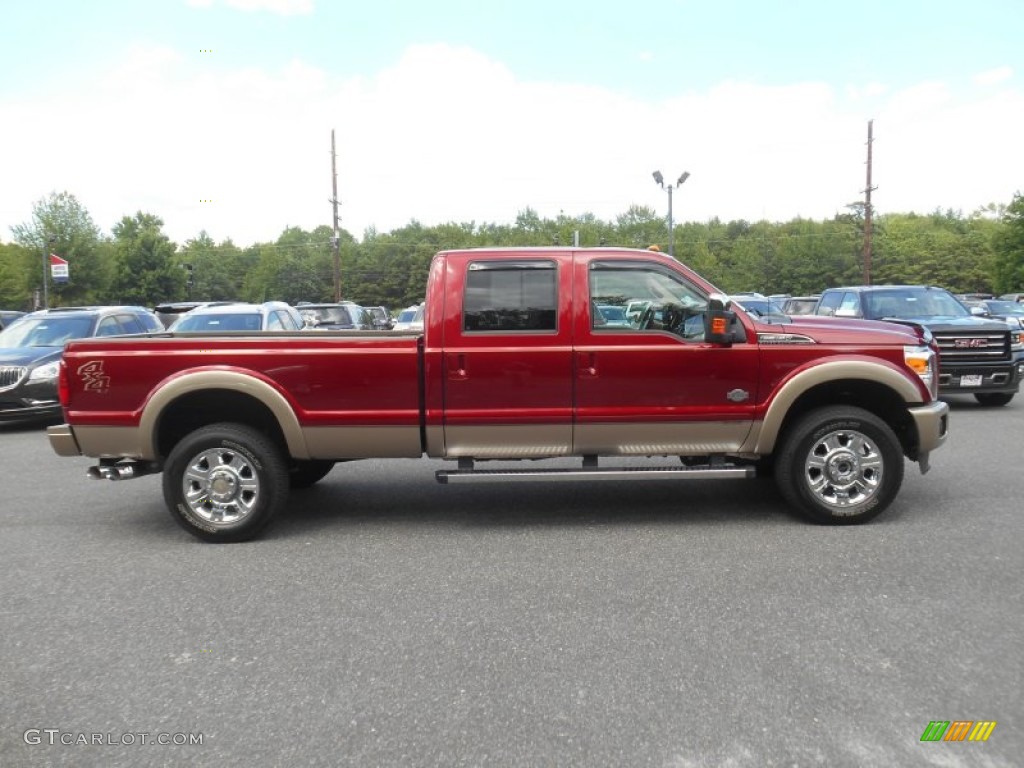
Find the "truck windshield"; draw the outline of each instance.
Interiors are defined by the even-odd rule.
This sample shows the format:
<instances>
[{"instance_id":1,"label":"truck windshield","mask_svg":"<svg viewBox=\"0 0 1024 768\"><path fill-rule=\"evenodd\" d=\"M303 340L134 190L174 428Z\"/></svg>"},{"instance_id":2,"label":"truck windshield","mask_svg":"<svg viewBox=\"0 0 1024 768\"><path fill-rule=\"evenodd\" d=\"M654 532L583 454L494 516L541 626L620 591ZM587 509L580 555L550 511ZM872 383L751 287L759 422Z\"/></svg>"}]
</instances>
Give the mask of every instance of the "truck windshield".
<instances>
[{"instance_id":1,"label":"truck windshield","mask_svg":"<svg viewBox=\"0 0 1024 768\"><path fill-rule=\"evenodd\" d=\"M904 288L882 289L874 290L865 295L865 317L870 319L897 318L911 319L923 317L963 317L970 316L970 312L945 289L922 287Z\"/></svg>"}]
</instances>

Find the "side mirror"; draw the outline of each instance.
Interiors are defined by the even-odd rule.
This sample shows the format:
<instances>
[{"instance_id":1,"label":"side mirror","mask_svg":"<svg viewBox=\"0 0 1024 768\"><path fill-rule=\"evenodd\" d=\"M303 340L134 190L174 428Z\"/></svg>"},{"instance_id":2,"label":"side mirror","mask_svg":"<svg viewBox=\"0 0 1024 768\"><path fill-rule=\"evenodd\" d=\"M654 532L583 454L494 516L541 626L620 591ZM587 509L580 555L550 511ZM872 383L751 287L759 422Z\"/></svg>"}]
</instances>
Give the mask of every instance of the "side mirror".
<instances>
[{"instance_id":1,"label":"side mirror","mask_svg":"<svg viewBox=\"0 0 1024 768\"><path fill-rule=\"evenodd\" d=\"M714 293L709 296L708 305L708 311L730 311L732 302L729 297L718 293Z\"/></svg>"},{"instance_id":2,"label":"side mirror","mask_svg":"<svg viewBox=\"0 0 1024 768\"><path fill-rule=\"evenodd\" d=\"M728 347L733 344L733 325L736 319L735 314L731 309L731 301L728 297L721 294L713 294L709 297L708 308L704 314L704 341L711 344Z\"/></svg>"},{"instance_id":3,"label":"side mirror","mask_svg":"<svg viewBox=\"0 0 1024 768\"><path fill-rule=\"evenodd\" d=\"M852 318L857 318L859 315L858 310L850 308L850 309L843 308L835 310L834 315L835 317Z\"/></svg>"},{"instance_id":4,"label":"side mirror","mask_svg":"<svg viewBox=\"0 0 1024 768\"><path fill-rule=\"evenodd\" d=\"M981 317L989 317L990 313L982 307L976 306L970 307L970 312L972 316Z\"/></svg>"}]
</instances>

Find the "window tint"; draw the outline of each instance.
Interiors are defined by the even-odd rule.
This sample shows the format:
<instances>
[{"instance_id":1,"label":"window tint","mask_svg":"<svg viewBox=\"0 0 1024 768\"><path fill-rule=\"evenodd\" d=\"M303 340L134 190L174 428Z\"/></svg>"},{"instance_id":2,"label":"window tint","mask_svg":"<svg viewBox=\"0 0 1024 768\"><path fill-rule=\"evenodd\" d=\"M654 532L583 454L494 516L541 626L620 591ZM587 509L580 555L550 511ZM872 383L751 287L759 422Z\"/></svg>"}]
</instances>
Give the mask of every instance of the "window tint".
<instances>
[{"instance_id":1,"label":"window tint","mask_svg":"<svg viewBox=\"0 0 1024 768\"><path fill-rule=\"evenodd\" d=\"M846 292L843 297L842 301L839 306L837 311L850 312L860 314L860 302L858 294L853 292Z\"/></svg>"},{"instance_id":2,"label":"window tint","mask_svg":"<svg viewBox=\"0 0 1024 768\"><path fill-rule=\"evenodd\" d=\"M703 337L703 316L707 306L707 299L698 289L661 265L638 262L596 262L591 265L590 276L591 327L598 331L669 331L687 339L699 339Z\"/></svg>"},{"instance_id":3,"label":"window tint","mask_svg":"<svg viewBox=\"0 0 1024 768\"><path fill-rule=\"evenodd\" d=\"M843 295L843 291L835 291L831 292L826 292L822 297L819 303L816 313L820 315L832 315L841 302Z\"/></svg>"},{"instance_id":4,"label":"window tint","mask_svg":"<svg viewBox=\"0 0 1024 768\"><path fill-rule=\"evenodd\" d=\"M122 330L119 332L126 334L141 334L146 332L146 330L137 318L131 315L118 315L117 318Z\"/></svg>"},{"instance_id":5,"label":"window tint","mask_svg":"<svg viewBox=\"0 0 1024 768\"><path fill-rule=\"evenodd\" d=\"M115 316L110 316L102 319L97 328L96 335L101 337L106 336L118 335L124 333Z\"/></svg>"},{"instance_id":6,"label":"window tint","mask_svg":"<svg viewBox=\"0 0 1024 768\"><path fill-rule=\"evenodd\" d=\"M464 330L490 332L556 331L557 292L556 285L557 271L553 261L503 262L477 262L470 264L466 280L463 313Z\"/></svg>"},{"instance_id":7,"label":"window tint","mask_svg":"<svg viewBox=\"0 0 1024 768\"><path fill-rule=\"evenodd\" d=\"M292 313L285 310L282 314L282 323L285 329L291 331L300 330L302 326Z\"/></svg>"}]
</instances>

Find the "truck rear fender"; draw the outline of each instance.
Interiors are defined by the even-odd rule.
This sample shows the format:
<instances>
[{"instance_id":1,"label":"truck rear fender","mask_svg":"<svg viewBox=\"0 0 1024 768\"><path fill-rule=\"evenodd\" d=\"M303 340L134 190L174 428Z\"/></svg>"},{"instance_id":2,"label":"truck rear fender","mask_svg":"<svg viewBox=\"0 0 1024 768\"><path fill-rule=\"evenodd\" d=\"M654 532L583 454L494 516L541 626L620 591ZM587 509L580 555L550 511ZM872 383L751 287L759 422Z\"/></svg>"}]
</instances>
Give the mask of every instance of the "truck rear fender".
<instances>
[{"instance_id":1,"label":"truck rear fender","mask_svg":"<svg viewBox=\"0 0 1024 768\"><path fill-rule=\"evenodd\" d=\"M753 430L745 448L752 454L767 455L774 451L779 437L793 420L814 407L839 404L858 405L886 420L895 430L907 455L914 459L917 448L916 428L907 407L925 401L917 382L894 365L882 361L862 360L841 360L819 363L796 373L782 382L770 398L770 404L758 429Z\"/></svg>"},{"instance_id":2,"label":"truck rear fender","mask_svg":"<svg viewBox=\"0 0 1024 768\"><path fill-rule=\"evenodd\" d=\"M142 458L154 460L166 454L181 435L177 433L198 428L208 423L232 420L233 413L246 415L241 421L251 421L255 415L261 414L273 423L264 425L282 442L291 458L307 460L310 456L302 430L294 410L284 395L268 382L251 373L214 369L199 369L182 374L164 382L158 387L143 406L139 426L139 435L148 440L147 453ZM186 426L181 424L175 411L187 403L189 407L182 410L191 418ZM196 405L204 402L218 404L214 408L198 413ZM166 419L167 414L175 414L175 419Z\"/></svg>"}]
</instances>

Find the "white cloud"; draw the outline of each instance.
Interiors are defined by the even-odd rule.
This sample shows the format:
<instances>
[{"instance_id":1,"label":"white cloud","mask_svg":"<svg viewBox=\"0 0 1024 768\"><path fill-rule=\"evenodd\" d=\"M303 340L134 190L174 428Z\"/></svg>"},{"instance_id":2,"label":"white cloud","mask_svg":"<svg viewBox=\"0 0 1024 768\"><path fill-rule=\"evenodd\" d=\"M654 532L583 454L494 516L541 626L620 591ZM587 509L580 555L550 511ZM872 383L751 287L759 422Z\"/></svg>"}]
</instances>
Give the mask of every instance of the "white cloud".
<instances>
[{"instance_id":1,"label":"white cloud","mask_svg":"<svg viewBox=\"0 0 1024 768\"><path fill-rule=\"evenodd\" d=\"M1012 88L961 97L937 82L890 93L881 86L861 90L862 98L815 81L774 87L727 81L705 92L685 92L664 101L643 101L597 86L523 81L505 66L471 49L440 46L411 47L394 65L369 77L342 80L299 59L274 72L255 68L219 73L189 69L189 58L165 48L135 48L91 90L53 94L50 100L0 104L6 139L0 150L5 182L0 189L0 238L9 239L9 226L29 219L32 202L57 189L76 194L104 230L139 209L161 215L172 238L181 242L205 229L216 239L231 237L239 244L275 239L287 225L311 228L331 221L330 131L336 129L342 226L358 237L371 225L385 232L415 219L425 224L453 221L510 223L528 205L544 216L592 214L610 220L636 203L664 211L667 197L650 178L656 168L672 179L686 169L693 175L674 195L675 220L828 218L862 197L867 119L875 118L875 203L880 211L925 211L949 207L970 211L988 202L1008 202L1024 177L1024 156L1015 151L1015 128L1024 122L1024 94Z\"/></svg>"},{"instance_id":2,"label":"white cloud","mask_svg":"<svg viewBox=\"0 0 1024 768\"><path fill-rule=\"evenodd\" d=\"M1007 65L978 74L974 78L974 82L979 85L985 86L998 84L1009 80L1013 75L1013 69Z\"/></svg>"}]
</instances>

